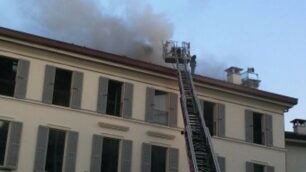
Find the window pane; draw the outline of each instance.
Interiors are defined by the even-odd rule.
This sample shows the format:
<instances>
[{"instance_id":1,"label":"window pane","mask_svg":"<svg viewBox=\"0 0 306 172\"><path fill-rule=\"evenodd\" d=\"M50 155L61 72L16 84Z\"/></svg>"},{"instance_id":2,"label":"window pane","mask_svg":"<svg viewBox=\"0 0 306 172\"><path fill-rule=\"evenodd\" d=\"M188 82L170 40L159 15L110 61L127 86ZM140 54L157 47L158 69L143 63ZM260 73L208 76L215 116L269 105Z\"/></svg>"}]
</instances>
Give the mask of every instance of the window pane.
<instances>
[{"instance_id":1,"label":"window pane","mask_svg":"<svg viewBox=\"0 0 306 172\"><path fill-rule=\"evenodd\" d=\"M156 146L152 146L151 161L151 172L166 172L166 162L167 156L166 158L167 148Z\"/></svg>"},{"instance_id":2,"label":"window pane","mask_svg":"<svg viewBox=\"0 0 306 172\"><path fill-rule=\"evenodd\" d=\"M46 165L45 170L49 172L58 172L62 171L63 160L65 143L65 131L58 130L54 129L50 129L49 132L48 146L47 150L47 154Z\"/></svg>"},{"instance_id":3,"label":"window pane","mask_svg":"<svg viewBox=\"0 0 306 172\"><path fill-rule=\"evenodd\" d=\"M12 96L14 95L15 83L16 74L17 68L18 60L2 57L0 57L0 93L1 95Z\"/></svg>"},{"instance_id":4,"label":"window pane","mask_svg":"<svg viewBox=\"0 0 306 172\"><path fill-rule=\"evenodd\" d=\"M3 165L5 156L5 153L7 141L9 126L9 122L1 120L0 121L0 165Z\"/></svg>"},{"instance_id":5,"label":"window pane","mask_svg":"<svg viewBox=\"0 0 306 172\"><path fill-rule=\"evenodd\" d=\"M155 90L154 101L154 108L153 115L154 117L152 122L165 125L168 125L168 110L169 98L169 94L166 92L161 91L157 90Z\"/></svg>"},{"instance_id":6,"label":"window pane","mask_svg":"<svg viewBox=\"0 0 306 172\"><path fill-rule=\"evenodd\" d=\"M203 105L204 113L203 112L204 116L205 123L209 130L211 135L215 135L213 128L214 128L214 122L213 118L214 114L214 109L215 103L204 101L204 107Z\"/></svg>"},{"instance_id":7,"label":"window pane","mask_svg":"<svg viewBox=\"0 0 306 172\"><path fill-rule=\"evenodd\" d=\"M259 113L253 113L253 122L254 130L253 135L254 139L254 143L261 144L263 143L262 136L262 117L263 115Z\"/></svg>"},{"instance_id":8,"label":"window pane","mask_svg":"<svg viewBox=\"0 0 306 172\"><path fill-rule=\"evenodd\" d=\"M254 172L264 172L264 166L263 165L255 164L254 165Z\"/></svg>"},{"instance_id":9,"label":"window pane","mask_svg":"<svg viewBox=\"0 0 306 172\"><path fill-rule=\"evenodd\" d=\"M121 82L116 81L112 80L109 80L108 90L107 105L107 114L116 116L120 116L121 105L121 101L122 87L123 83Z\"/></svg>"},{"instance_id":10,"label":"window pane","mask_svg":"<svg viewBox=\"0 0 306 172\"><path fill-rule=\"evenodd\" d=\"M59 69L57 67L56 71L54 87L53 100L53 102L52 103L57 105L66 106L68 107L70 102L70 94L71 86L72 72L67 70Z\"/></svg>"},{"instance_id":11,"label":"window pane","mask_svg":"<svg viewBox=\"0 0 306 172\"><path fill-rule=\"evenodd\" d=\"M101 168L101 172L117 172L118 168L119 149L119 145L120 141L117 139L108 138L104 138L103 141L102 161Z\"/></svg>"}]
</instances>

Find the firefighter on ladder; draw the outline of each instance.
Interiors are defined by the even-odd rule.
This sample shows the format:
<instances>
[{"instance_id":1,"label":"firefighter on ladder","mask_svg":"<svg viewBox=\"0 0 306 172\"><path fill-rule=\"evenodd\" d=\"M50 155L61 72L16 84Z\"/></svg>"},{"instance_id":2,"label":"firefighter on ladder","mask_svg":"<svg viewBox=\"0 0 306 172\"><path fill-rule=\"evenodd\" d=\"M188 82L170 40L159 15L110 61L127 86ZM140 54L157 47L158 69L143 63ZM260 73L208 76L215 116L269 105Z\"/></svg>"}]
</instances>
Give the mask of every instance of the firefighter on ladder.
<instances>
[{"instance_id":1,"label":"firefighter on ladder","mask_svg":"<svg viewBox=\"0 0 306 172\"><path fill-rule=\"evenodd\" d=\"M194 74L196 65L196 55L193 55L191 58L190 62L191 74Z\"/></svg>"}]
</instances>

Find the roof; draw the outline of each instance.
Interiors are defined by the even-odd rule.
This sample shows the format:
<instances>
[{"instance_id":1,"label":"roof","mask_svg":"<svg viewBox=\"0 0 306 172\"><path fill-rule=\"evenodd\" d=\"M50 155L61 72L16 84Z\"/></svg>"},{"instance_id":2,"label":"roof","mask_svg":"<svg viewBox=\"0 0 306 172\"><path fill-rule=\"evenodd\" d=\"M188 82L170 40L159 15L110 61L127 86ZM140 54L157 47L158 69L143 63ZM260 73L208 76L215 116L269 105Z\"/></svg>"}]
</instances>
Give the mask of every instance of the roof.
<instances>
[{"instance_id":1,"label":"roof","mask_svg":"<svg viewBox=\"0 0 306 172\"><path fill-rule=\"evenodd\" d=\"M289 139L290 140L294 140L305 141L306 143L306 135L296 134L298 133L290 132L286 131L285 134L285 139L288 140Z\"/></svg>"},{"instance_id":2,"label":"roof","mask_svg":"<svg viewBox=\"0 0 306 172\"><path fill-rule=\"evenodd\" d=\"M150 71L169 76L173 76L176 77L176 70L155 64L150 63L126 57L97 50L72 44L43 37L27 33L0 27L0 36L6 37L23 41L30 43L44 46L52 48L70 52L88 56L92 58L99 59L128 66ZM291 106L296 105L298 100L295 98L264 91L247 87L234 84L228 82L199 75L194 75L194 80L196 83L209 85L224 89L226 89L237 92L242 93L249 95L263 98L288 104L291 105L287 108L293 107Z\"/></svg>"}]
</instances>

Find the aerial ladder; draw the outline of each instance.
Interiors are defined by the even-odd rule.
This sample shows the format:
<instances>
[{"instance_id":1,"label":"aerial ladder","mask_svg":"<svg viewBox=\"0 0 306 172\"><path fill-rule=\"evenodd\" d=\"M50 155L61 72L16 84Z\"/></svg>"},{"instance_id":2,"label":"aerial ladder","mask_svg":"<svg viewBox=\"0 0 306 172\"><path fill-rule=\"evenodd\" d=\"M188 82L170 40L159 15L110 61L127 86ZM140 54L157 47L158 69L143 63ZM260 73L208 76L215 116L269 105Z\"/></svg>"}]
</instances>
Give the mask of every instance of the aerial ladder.
<instances>
[{"instance_id":1,"label":"aerial ladder","mask_svg":"<svg viewBox=\"0 0 306 172\"><path fill-rule=\"evenodd\" d=\"M163 56L166 63L170 63L174 64L177 70L177 76L179 84L180 94L180 99L184 122L185 126L185 130L184 132L187 150L187 153L189 162L190 172L220 172L219 165L214 152L211 140L211 136L209 130L206 126L201 106L200 106L194 86L192 76L188 69L188 64L191 60L190 53L190 44L186 42L182 42L180 47L176 42L172 41L166 41L163 45Z\"/></svg>"}]
</instances>

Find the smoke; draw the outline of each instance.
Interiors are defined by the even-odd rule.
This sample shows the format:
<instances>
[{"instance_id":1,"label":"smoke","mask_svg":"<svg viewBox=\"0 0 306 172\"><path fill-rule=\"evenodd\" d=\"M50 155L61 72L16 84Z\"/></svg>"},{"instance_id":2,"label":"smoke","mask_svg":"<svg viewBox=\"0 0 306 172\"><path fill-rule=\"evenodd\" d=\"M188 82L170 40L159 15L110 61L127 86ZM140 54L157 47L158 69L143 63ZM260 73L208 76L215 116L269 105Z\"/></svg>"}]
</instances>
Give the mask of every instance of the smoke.
<instances>
[{"instance_id":1,"label":"smoke","mask_svg":"<svg viewBox=\"0 0 306 172\"><path fill-rule=\"evenodd\" d=\"M98 0L54 0L50 1L46 0L36 1L31 2L26 4L22 3L18 6L23 11L23 16L27 16L31 20L35 21L39 27L43 28L44 32L42 35L55 39L73 43L84 46L100 50L156 63L163 64L162 57L162 40L167 40L171 38L173 33L173 29L172 25L163 14L158 14L153 11L152 7L137 0L116 1L112 1L108 4L102 4ZM107 5L111 6L106 8Z\"/></svg>"}]
</instances>

